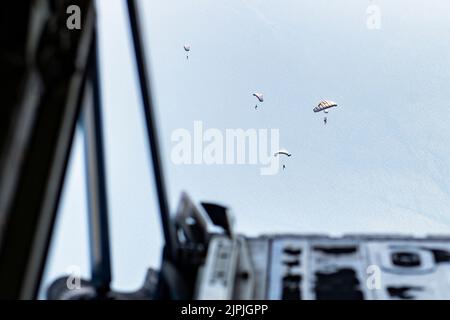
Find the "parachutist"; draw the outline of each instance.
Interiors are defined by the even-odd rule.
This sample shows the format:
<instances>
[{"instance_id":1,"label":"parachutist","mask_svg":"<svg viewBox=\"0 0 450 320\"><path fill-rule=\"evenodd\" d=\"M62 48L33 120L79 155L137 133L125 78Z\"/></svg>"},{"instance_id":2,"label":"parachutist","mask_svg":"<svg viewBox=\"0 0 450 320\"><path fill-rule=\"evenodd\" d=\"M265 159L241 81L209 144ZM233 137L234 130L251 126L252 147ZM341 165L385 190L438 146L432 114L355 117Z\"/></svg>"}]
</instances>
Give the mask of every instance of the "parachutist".
<instances>
[{"instance_id":1,"label":"parachutist","mask_svg":"<svg viewBox=\"0 0 450 320\"><path fill-rule=\"evenodd\" d=\"M283 164L283 171L286 167L285 164L284 166Z\"/></svg>"},{"instance_id":2,"label":"parachutist","mask_svg":"<svg viewBox=\"0 0 450 320\"><path fill-rule=\"evenodd\" d=\"M327 117L324 117L324 125L328 124L327 123Z\"/></svg>"},{"instance_id":3,"label":"parachutist","mask_svg":"<svg viewBox=\"0 0 450 320\"><path fill-rule=\"evenodd\" d=\"M257 107L259 106L255 105L255 109L257 109Z\"/></svg>"}]
</instances>

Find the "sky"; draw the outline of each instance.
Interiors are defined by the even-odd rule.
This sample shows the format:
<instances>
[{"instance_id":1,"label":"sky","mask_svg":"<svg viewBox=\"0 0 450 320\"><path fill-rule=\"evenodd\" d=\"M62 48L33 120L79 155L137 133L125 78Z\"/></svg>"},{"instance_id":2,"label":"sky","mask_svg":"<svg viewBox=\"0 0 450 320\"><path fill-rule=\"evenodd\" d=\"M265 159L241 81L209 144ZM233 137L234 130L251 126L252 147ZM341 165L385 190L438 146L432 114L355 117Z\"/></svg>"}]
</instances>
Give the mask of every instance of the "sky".
<instances>
[{"instance_id":1,"label":"sky","mask_svg":"<svg viewBox=\"0 0 450 320\"><path fill-rule=\"evenodd\" d=\"M367 0L328 1L324 0L215 0L178 0L160 1L142 0L140 5L161 141L163 162L172 213L183 190L187 191L195 201L213 201L229 206L235 215L237 231L250 235L288 233L322 233L334 235L353 233L399 233L419 236L450 233L450 149L446 146L450 140L450 91L448 87L450 80L450 3L446 0ZM162 242L146 138L133 61L124 0L98 0L102 89L104 106L108 185L114 281L113 288L131 290L141 286L147 266L158 266ZM285 161L286 169L273 176L262 176L257 165L177 165L172 160L172 133L182 127L193 133L194 121L201 121L206 129L279 129L280 145L293 155ZM83 142L80 127L70 164L44 284L66 271L68 266L77 265L85 277L89 274L86 232L86 202L84 193ZM325 127L322 114L314 114L312 110L322 98L334 100L339 106L328 114L328 122ZM375 9L379 11L377 29L367 27ZM264 102L255 110L254 92L264 92ZM188 60L183 49L185 43L192 45Z\"/></svg>"}]
</instances>

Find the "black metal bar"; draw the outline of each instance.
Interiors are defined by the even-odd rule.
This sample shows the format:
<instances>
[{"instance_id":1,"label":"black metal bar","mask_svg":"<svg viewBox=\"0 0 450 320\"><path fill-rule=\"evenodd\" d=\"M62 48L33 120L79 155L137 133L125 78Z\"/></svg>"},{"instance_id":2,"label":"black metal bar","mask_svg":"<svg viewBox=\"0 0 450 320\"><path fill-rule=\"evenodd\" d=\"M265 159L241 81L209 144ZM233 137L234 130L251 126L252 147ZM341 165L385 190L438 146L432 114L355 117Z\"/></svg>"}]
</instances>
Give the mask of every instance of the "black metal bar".
<instances>
[{"instance_id":1,"label":"black metal bar","mask_svg":"<svg viewBox=\"0 0 450 320\"><path fill-rule=\"evenodd\" d=\"M160 151L159 142L157 134L156 123L149 82L148 71L144 46L140 30L140 21L139 14L135 0L127 0L130 24L134 47L135 56L139 78L140 87L145 116L147 133L149 141L155 181L161 218L165 240L165 248L173 262L176 258L176 254L173 228L170 222L170 216L163 174L162 164L159 153Z\"/></svg>"},{"instance_id":2,"label":"black metal bar","mask_svg":"<svg viewBox=\"0 0 450 320\"><path fill-rule=\"evenodd\" d=\"M101 92L99 74L98 49L97 34L94 34L94 44L90 59L88 89L85 96L89 99L85 103L83 111L83 125L85 140L86 175L89 206L89 233L91 265L91 282L96 289L100 297L104 296L110 289L111 277L110 242L109 232L105 161L103 140L102 107Z\"/></svg>"},{"instance_id":3,"label":"black metal bar","mask_svg":"<svg viewBox=\"0 0 450 320\"><path fill-rule=\"evenodd\" d=\"M36 297L44 267L51 237L76 124L81 106L80 99L84 87L87 58L91 45L94 17L94 9L90 1L78 0L74 2L81 7L84 14L82 30L78 32L69 31L64 23L52 28L45 29L39 42L40 46L36 49L34 62L30 66L26 65L26 73L33 77L29 79L32 86L23 88L18 86L13 93L20 100L1 107L14 110L16 122L11 125L1 159L20 159L20 163L8 161L0 161L0 169L15 169L12 177L0 176L1 183L7 181L8 190L0 190L8 195L1 201L0 220L0 299L32 299ZM58 6L51 13L53 17L65 16L65 10ZM23 16L23 11L7 12L17 18ZM65 39L63 50L60 43L54 39ZM46 2L37 2L40 6ZM30 117L30 108L34 109ZM56 19L61 22L66 19ZM26 123L26 128L20 124ZM32 87L39 87L36 91Z\"/></svg>"}]
</instances>

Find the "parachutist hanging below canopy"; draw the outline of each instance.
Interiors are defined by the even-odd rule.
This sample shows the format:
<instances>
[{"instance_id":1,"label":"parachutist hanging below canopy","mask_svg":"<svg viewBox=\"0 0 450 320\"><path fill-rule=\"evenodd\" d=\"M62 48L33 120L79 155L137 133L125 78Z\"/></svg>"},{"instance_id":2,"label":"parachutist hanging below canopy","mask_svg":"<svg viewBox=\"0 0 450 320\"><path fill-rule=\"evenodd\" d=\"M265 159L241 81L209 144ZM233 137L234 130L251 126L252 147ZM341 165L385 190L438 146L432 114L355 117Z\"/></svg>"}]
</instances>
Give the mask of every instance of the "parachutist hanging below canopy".
<instances>
[{"instance_id":1,"label":"parachutist hanging below canopy","mask_svg":"<svg viewBox=\"0 0 450 320\"><path fill-rule=\"evenodd\" d=\"M258 100L258 101L262 103L264 101L263 94L261 93L253 93L253 97L254 95ZM257 109L258 105L256 103L255 108L256 109Z\"/></svg>"}]
</instances>

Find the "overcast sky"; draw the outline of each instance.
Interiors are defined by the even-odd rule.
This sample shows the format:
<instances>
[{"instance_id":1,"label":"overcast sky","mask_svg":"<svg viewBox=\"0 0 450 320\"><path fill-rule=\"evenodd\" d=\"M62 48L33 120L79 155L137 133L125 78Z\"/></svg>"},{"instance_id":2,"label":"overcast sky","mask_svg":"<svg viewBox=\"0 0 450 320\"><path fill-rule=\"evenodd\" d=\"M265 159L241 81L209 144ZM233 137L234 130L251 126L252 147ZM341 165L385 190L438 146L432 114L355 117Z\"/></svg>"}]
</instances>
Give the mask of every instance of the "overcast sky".
<instances>
[{"instance_id":1,"label":"overcast sky","mask_svg":"<svg viewBox=\"0 0 450 320\"><path fill-rule=\"evenodd\" d=\"M214 201L230 206L236 217L238 231L251 235L287 232L340 234L347 233L368 233L441 234L450 232L450 126L450 62L450 2L443 0L424 1L420 0L271 1L249 0L172 0L168 1L140 1L160 128L164 164L171 205L174 210L181 191L186 190L196 200ZM158 266L161 238L140 103L137 90L124 2L117 0L98 0L104 105L109 199L112 220L114 287L132 290L141 284L147 265ZM275 176L261 176L258 165L176 165L171 161L172 131L182 128L193 131L194 121L202 121L205 129L280 129L280 145L294 155L286 161L286 169ZM64 195L47 280L64 272L69 265L80 265L83 274L88 274L83 166L83 148L80 140L74 151ZM328 125L323 125L323 116L311 112L321 99L332 99L340 105L328 114ZM367 21L377 9L380 29L368 29ZM254 91L264 93L264 102L255 110ZM183 49L185 43L192 45L188 60Z\"/></svg>"}]
</instances>

